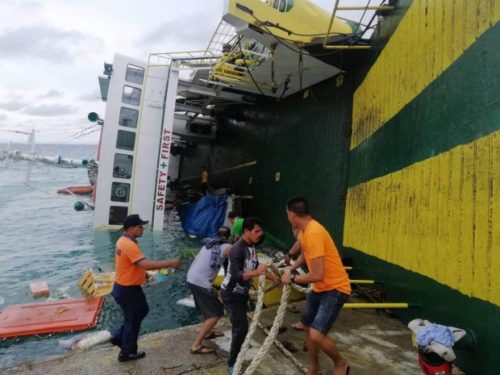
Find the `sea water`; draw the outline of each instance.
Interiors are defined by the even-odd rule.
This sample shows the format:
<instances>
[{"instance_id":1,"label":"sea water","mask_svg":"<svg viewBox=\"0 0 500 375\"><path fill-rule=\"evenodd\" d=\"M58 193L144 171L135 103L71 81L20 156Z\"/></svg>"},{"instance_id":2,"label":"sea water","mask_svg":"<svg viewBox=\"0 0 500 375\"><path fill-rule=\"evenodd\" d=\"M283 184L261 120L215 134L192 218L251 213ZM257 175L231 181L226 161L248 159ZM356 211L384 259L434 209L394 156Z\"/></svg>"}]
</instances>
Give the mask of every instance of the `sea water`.
<instances>
[{"instance_id":1,"label":"sea water","mask_svg":"<svg viewBox=\"0 0 500 375\"><path fill-rule=\"evenodd\" d=\"M57 194L57 189L74 185L88 185L87 171L83 168L64 168L38 162L33 164L29 186L24 184L28 166L28 161L1 160L0 168L0 311L9 305L41 302L47 299L33 299L28 287L32 281L43 280L48 282L53 297L81 298L82 294L77 287L77 280L88 267L109 271L113 271L114 245L121 231L93 232L93 211L75 211L73 205L78 200L85 200L91 204L90 198L73 197ZM185 275L190 259L186 257L183 267L163 281L144 289L151 311L142 324L141 334L174 328L199 322L199 316L195 310L175 304L177 300L185 297L189 294L185 281ZM22 362L33 361L69 351L57 345L59 340L71 337L77 333L52 334L0 340L0 368L10 367ZM174 216L164 232L155 234L146 230L139 242L146 256L151 259L160 260L182 257L198 247L198 243L186 238ZM45 156L59 155L64 158L89 159L95 155L97 147L93 145L37 145L37 152ZM121 310L111 296L107 296L95 330L106 329L112 331L122 322ZM0 151L8 146L0 144Z\"/></svg>"}]
</instances>

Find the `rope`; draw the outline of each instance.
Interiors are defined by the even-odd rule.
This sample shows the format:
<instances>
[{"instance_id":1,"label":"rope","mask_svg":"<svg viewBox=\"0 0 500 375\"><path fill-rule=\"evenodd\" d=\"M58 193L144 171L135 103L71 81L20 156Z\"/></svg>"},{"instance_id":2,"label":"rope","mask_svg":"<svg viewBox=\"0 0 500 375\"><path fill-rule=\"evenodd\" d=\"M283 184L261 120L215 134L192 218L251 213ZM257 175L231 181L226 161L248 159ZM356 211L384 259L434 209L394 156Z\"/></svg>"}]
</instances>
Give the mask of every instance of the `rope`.
<instances>
[{"instance_id":1,"label":"rope","mask_svg":"<svg viewBox=\"0 0 500 375\"><path fill-rule=\"evenodd\" d=\"M289 359L293 362L292 363L304 373L307 373L307 369L303 364L303 363L296 358L291 352L287 350L283 344L279 341L275 339L274 342L275 346ZM263 331L267 336L270 332L261 324L263 323L258 322L258 324L259 328L263 330Z\"/></svg>"},{"instance_id":2,"label":"rope","mask_svg":"<svg viewBox=\"0 0 500 375\"><path fill-rule=\"evenodd\" d=\"M294 283L283 286L282 294L280 304L271 328L269 332L259 321L263 306L264 294L278 286L273 284L269 287L265 288L265 275L259 276L259 286L257 292L257 301L255 310L252 316L248 315L252 320L250 327L233 369L233 374L238 375L252 375L259 366L273 344L288 358L291 360L294 365L304 373L307 373L307 368L276 339L284 319L288 302L288 298L292 287L298 291L304 293L309 293L312 286L304 287ZM255 332L257 326L261 328L266 335L266 337L258 352L253 358L251 362L244 372L241 370L244 359L249 349L251 340ZM279 270L275 264L271 264L269 269L278 276L283 272L287 272L287 270Z\"/></svg>"},{"instance_id":3,"label":"rope","mask_svg":"<svg viewBox=\"0 0 500 375\"><path fill-rule=\"evenodd\" d=\"M288 298L291 291L291 285L284 285L279 307L271 328L269 331L259 322L261 312L262 312L264 293L277 286L273 285L269 288L265 288L265 276L259 276L259 283L257 304L252 318L252 322L235 364L233 370L234 375L240 375L243 360L248 350L250 341L258 325L267 335L259 351L243 374L246 375L252 375L260 364L272 345L276 345L286 357L290 359L302 372L306 373L307 371L303 364L294 357L276 338L284 319L288 302ZM270 270L279 276L281 274L273 264Z\"/></svg>"},{"instance_id":4,"label":"rope","mask_svg":"<svg viewBox=\"0 0 500 375\"><path fill-rule=\"evenodd\" d=\"M233 370L233 374L239 375L244 358L250 346L250 341L256 329L259 318L262 311L264 298L265 280L266 280L265 275L259 275L259 283L258 296L255 310L254 314L253 319L239 353L235 364Z\"/></svg>"},{"instance_id":5,"label":"rope","mask_svg":"<svg viewBox=\"0 0 500 375\"><path fill-rule=\"evenodd\" d=\"M281 280L281 275L280 271L273 263L269 264L269 268L278 278L278 280ZM265 294L281 285L281 281L277 283L273 283L267 287L264 288L264 294ZM255 297L255 295L259 293L259 290L257 290L251 289L250 291L249 289L249 294L251 297Z\"/></svg>"},{"instance_id":6,"label":"rope","mask_svg":"<svg viewBox=\"0 0 500 375\"><path fill-rule=\"evenodd\" d=\"M310 284L309 283L309 287L306 288L294 283L291 283L292 287L298 291L306 294L310 292L312 288Z\"/></svg>"},{"instance_id":7,"label":"rope","mask_svg":"<svg viewBox=\"0 0 500 375\"><path fill-rule=\"evenodd\" d=\"M271 285L265 288L264 289L264 294L265 294L274 289L278 287L281 284L277 284L273 283ZM254 297L260 292L260 287L259 290L250 289L249 292L249 296Z\"/></svg>"},{"instance_id":8,"label":"rope","mask_svg":"<svg viewBox=\"0 0 500 375\"><path fill-rule=\"evenodd\" d=\"M245 371L244 375L252 375L256 369L260 364L264 357L267 353L274 342L278 333L286 312L286 308L288 303L288 298L290 291L290 286L286 284L283 288L280 304L275 318L272 327L267 336L259 351ZM259 320L254 317L254 322Z\"/></svg>"}]
</instances>

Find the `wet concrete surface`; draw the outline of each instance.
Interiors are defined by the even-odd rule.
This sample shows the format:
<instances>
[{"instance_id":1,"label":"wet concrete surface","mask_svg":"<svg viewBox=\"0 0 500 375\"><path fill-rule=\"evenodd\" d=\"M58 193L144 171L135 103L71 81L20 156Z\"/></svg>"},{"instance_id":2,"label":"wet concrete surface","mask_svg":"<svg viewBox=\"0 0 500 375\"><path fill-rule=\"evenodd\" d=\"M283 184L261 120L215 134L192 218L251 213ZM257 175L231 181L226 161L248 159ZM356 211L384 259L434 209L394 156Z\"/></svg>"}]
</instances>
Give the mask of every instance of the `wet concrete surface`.
<instances>
[{"instance_id":1,"label":"wet concrete surface","mask_svg":"<svg viewBox=\"0 0 500 375\"><path fill-rule=\"evenodd\" d=\"M190 348L200 325L189 326L173 330L157 332L140 338L139 348L148 354L145 358L137 361L122 363L117 361L119 349L109 344L104 344L85 351L73 352L67 355L49 358L43 361L34 363L26 363L1 371L1 375L24 374L69 374L73 375L90 374L169 374L173 375L190 374L204 375L217 374L226 374L227 351L230 344L230 323L224 318L218 325L217 330L223 332L225 336L207 342L207 346L217 347L215 354L190 354ZM418 365L416 352L411 342L411 331L399 321L385 313L374 310L361 310L343 309L330 333L342 354L347 360L351 368L350 375L370 374L399 375L423 374ZM303 302L289 305L282 327L284 332L278 335L278 340L292 351L294 356L307 367L307 352L303 351L304 333L291 328L291 324L299 320ZM265 358L255 373L264 375L279 374L294 375L303 373L273 345ZM247 355L247 362L254 357L265 335L258 327L251 347ZM261 321L264 326L271 326L277 309L272 308L263 311ZM321 352L320 363L323 374L331 374L333 370L332 362ZM456 367L453 374L462 374Z\"/></svg>"}]
</instances>

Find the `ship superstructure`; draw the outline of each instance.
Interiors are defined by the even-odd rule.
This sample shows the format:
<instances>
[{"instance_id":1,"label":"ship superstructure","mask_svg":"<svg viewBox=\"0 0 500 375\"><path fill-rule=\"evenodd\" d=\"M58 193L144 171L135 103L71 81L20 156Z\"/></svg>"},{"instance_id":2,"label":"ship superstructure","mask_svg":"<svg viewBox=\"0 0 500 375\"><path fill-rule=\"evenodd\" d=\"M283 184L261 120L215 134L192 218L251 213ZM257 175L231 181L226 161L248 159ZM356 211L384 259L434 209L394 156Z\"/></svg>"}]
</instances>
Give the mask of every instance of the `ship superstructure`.
<instances>
[{"instance_id":1,"label":"ship superstructure","mask_svg":"<svg viewBox=\"0 0 500 375\"><path fill-rule=\"evenodd\" d=\"M222 19L206 50L170 53L151 53L148 62L117 54L112 64L105 64L104 75L99 78L103 100L107 101L101 145L107 152L100 152L99 171L96 191L95 228L118 227L127 213L136 212L151 222L154 230L163 230L163 216L168 194L167 179L178 180L180 159L171 149L182 149L186 142L205 143L215 139L220 119L228 107L240 105L254 106L258 96L281 100L340 73L341 69L310 54L306 48L324 42L319 38L329 26L333 34L343 36L336 41L341 44L349 39L353 43L357 28L347 21L333 18L330 26L330 14L307 1L284 0L271 2L249 1L226 1ZM276 19L276 25L262 19ZM292 33L295 24L298 31ZM285 39L284 32L290 36Z\"/></svg>"},{"instance_id":2,"label":"ship superstructure","mask_svg":"<svg viewBox=\"0 0 500 375\"><path fill-rule=\"evenodd\" d=\"M465 350L456 347L457 363L466 373L497 374L500 363L498 355L500 314L500 284L497 279L500 262L499 180L500 120L500 24L500 3L496 0L472 1L399 0L380 4L368 23L342 20L343 1L335 1L333 14L325 14L307 1L238 1L227 1L221 25L209 48L197 53L154 53L144 63L118 55L113 63L109 89L103 146L110 155L100 164L97 199L103 201L95 226L118 226L124 214L134 212L154 221L154 228L161 230L165 175L194 184L199 182L200 166L207 166L213 188L228 186L247 199L241 204L245 215L258 215L272 234L291 241L291 231L284 212L285 201L296 194L308 197L315 217L328 228L343 254L349 256L356 266L355 277L373 279L384 285L388 301L410 301L419 306L396 312L403 321L421 318L471 331L472 345ZM144 69L143 85L124 81L128 64ZM137 124L135 128L119 123L121 107L136 111ZM122 102L136 91L129 89L124 96L124 85L141 90L139 105ZM125 151L118 135L125 130L134 134ZM359 1L359 10L363 13L370 1ZM115 78L120 84L111 96ZM126 189L114 194L112 187ZM116 109L109 109L116 96Z\"/></svg>"}]
</instances>

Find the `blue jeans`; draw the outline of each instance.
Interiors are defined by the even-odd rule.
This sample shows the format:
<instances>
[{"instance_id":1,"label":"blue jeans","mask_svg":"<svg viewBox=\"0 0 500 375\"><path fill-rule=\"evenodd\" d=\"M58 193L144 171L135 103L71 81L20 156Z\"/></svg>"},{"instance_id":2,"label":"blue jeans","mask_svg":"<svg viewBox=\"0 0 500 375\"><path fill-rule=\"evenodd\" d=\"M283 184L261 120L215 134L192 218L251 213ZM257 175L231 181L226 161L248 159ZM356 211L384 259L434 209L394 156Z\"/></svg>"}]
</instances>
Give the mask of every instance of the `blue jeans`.
<instances>
[{"instance_id":1,"label":"blue jeans","mask_svg":"<svg viewBox=\"0 0 500 375\"><path fill-rule=\"evenodd\" d=\"M137 342L142 320L147 316L149 309L144 293L141 286L122 286L116 283L113 286L112 296L121 308L123 312L124 322L113 335L113 339L118 343L120 343L121 353L125 355L137 352Z\"/></svg>"},{"instance_id":2,"label":"blue jeans","mask_svg":"<svg viewBox=\"0 0 500 375\"><path fill-rule=\"evenodd\" d=\"M304 325L314 329L326 335L333 325L343 305L347 300L349 296L336 290L332 290L333 291L317 292L311 291L307 296L306 302L302 316L301 321Z\"/></svg>"}]
</instances>

